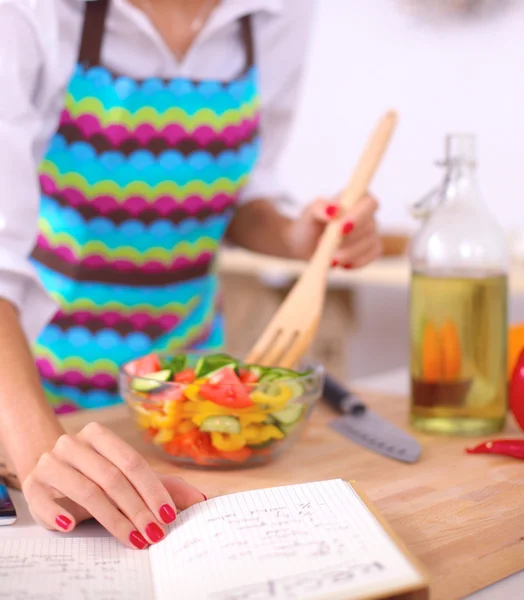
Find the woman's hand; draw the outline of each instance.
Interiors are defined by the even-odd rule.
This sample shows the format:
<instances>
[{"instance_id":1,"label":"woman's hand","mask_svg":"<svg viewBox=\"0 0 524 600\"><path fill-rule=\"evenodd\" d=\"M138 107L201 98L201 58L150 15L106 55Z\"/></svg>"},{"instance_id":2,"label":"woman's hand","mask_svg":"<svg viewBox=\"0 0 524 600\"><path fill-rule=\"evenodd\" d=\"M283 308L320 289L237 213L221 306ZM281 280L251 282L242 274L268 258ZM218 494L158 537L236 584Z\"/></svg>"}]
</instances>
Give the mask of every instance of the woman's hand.
<instances>
[{"instance_id":1,"label":"woman's hand","mask_svg":"<svg viewBox=\"0 0 524 600\"><path fill-rule=\"evenodd\" d=\"M375 214L378 207L377 201L368 194L344 214L339 214L338 205L320 198L308 206L299 218L291 224L288 232L290 249L293 257L298 259L307 260L311 257L327 224L334 219L339 221L343 237L341 244L333 257L333 266L340 266L347 269L362 267L377 258L382 253L382 245L376 230Z\"/></svg>"},{"instance_id":2,"label":"woman's hand","mask_svg":"<svg viewBox=\"0 0 524 600\"><path fill-rule=\"evenodd\" d=\"M184 509L206 499L200 491L178 478L157 475L140 455L126 443L109 430L96 423L89 423L78 435L63 435L57 441L52 451L42 455L32 473L24 480L23 491L31 512L37 522L49 529L71 532L79 522L91 518L95 519L126 546L141 549L161 540L165 534L165 525L175 521L177 509Z\"/></svg>"}]
</instances>

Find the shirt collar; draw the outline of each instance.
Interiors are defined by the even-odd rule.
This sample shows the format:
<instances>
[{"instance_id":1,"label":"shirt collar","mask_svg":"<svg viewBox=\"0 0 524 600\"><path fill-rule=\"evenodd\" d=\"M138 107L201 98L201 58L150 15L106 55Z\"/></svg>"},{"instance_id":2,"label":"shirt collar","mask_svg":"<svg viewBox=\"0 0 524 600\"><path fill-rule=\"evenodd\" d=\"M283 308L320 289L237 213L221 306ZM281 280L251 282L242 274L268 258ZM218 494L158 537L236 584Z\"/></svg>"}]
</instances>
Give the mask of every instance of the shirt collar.
<instances>
[{"instance_id":1,"label":"shirt collar","mask_svg":"<svg viewBox=\"0 0 524 600\"><path fill-rule=\"evenodd\" d=\"M254 0L250 1L242 0L222 0L221 6L225 5L237 8L243 11L247 8L249 12L258 11L267 11L276 14L280 14L283 10L283 0ZM79 0L84 3L96 1L98 0Z\"/></svg>"}]
</instances>

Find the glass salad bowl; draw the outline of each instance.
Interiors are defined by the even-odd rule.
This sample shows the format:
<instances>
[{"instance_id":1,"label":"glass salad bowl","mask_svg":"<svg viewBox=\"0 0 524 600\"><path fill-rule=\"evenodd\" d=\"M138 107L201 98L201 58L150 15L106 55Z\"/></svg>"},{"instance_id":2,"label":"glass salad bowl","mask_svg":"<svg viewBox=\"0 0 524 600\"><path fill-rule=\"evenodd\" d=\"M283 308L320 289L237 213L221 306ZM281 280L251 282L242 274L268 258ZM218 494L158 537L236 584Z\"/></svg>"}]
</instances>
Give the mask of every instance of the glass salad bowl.
<instances>
[{"instance_id":1,"label":"glass salad bowl","mask_svg":"<svg viewBox=\"0 0 524 600\"><path fill-rule=\"evenodd\" d=\"M268 463L279 456L297 440L322 392L324 375L321 365L308 365L299 371L248 365L225 354L204 355L200 354L181 354L169 357L151 354L128 363L121 368L119 379L120 392L131 412L134 422L147 442L162 452L164 456L182 465L216 468L249 466Z\"/></svg>"}]
</instances>

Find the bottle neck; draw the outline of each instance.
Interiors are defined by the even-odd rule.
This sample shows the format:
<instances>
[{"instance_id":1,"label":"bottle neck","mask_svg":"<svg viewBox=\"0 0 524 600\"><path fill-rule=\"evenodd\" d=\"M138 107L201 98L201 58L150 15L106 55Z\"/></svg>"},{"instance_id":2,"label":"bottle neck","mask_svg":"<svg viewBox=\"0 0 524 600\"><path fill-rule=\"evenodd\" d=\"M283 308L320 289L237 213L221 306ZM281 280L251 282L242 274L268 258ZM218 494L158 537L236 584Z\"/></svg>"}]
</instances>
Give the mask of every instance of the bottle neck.
<instances>
[{"instance_id":1,"label":"bottle neck","mask_svg":"<svg viewBox=\"0 0 524 600\"><path fill-rule=\"evenodd\" d=\"M465 203L473 205L481 205L482 201L478 191L476 170L475 166L467 163L458 162L448 165L444 187L444 201L446 204L457 203Z\"/></svg>"}]
</instances>

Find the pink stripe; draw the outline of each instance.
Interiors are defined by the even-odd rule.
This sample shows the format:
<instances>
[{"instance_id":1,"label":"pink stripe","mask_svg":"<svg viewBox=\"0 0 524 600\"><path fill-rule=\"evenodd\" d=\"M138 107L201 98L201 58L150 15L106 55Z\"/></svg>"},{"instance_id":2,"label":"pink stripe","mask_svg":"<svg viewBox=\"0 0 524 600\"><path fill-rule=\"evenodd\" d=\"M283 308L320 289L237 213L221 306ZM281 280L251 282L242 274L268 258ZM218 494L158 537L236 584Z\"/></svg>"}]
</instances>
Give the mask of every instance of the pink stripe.
<instances>
[{"instance_id":1,"label":"pink stripe","mask_svg":"<svg viewBox=\"0 0 524 600\"><path fill-rule=\"evenodd\" d=\"M76 369L63 372L56 371L52 363L46 359L37 357L36 362L37 368L41 376L46 379L50 379L57 382L74 387L87 383L97 388L104 389L108 389L114 386L117 380L115 376L111 374L103 372L97 373L90 377L88 377Z\"/></svg>"},{"instance_id":2,"label":"pink stripe","mask_svg":"<svg viewBox=\"0 0 524 600\"><path fill-rule=\"evenodd\" d=\"M164 331L168 331L178 325L181 319L175 314L170 313L159 316L154 316L144 312L140 312L131 314L124 314L116 312L110 312L94 313L90 311L78 311L67 313L58 310L54 320L69 318L77 325L84 326L93 321L101 321L107 328L111 328L123 323L130 323L135 330L142 330L148 326L155 325L160 326Z\"/></svg>"},{"instance_id":3,"label":"pink stripe","mask_svg":"<svg viewBox=\"0 0 524 600\"><path fill-rule=\"evenodd\" d=\"M166 266L165 264L158 261L150 261L141 265L137 265L131 261L122 259L118 259L114 261L109 261L104 257L100 255L90 255L79 260L70 248L63 246L53 247L41 232L37 239L37 246L46 251L51 252L56 255L62 260L71 264L81 264L92 269L100 269L104 268L113 269L119 271L138 271L146 273L161 273L170 272L187 269L195 266L204 265L212 261L214 257L214 253L207 251L202 252L196 259L191 260L183 256L177 256L170 265Z\"/></svg>"},{"instance_id":4,"label":"pink stripe","mask_svg":"<svg viewBox=\"0 0 524 600\"><path fill-rule=\"evenodd\" d=\"M109 196L98 196L91 199L85 196L81 191L74 188L59 188L51 177L41 173L40 178L40 184L44 194L50 196L59 194L67 201L70 206L77 208L89 204L97 209L101 215L107 215L117 210L123 209L129 213L130 217L136 217L146 210L155 210L162 218L174 211L181 211L191 215L195 215L206 209L214 213L219 213L231 206L237 201L237 195L231 195L223 193L218 193L207 200L201 196L193 195L187 197L181 201L169 196L161 196L152 201L138 196L132 196L120 202Z\"/></svg>"},{"instance_id":5,"label":"pink stripe","mask_svg":"<svg viewBox=\"0 0 524 600\"><path fill-rule=\"evenodd\" d=\"M129 139L138 139L143 146L147 146L153 138L163 138L169 145L174 146L186 138L193 138L203 147L207 146L211 141L220 140L228 146L232 146L244 139L251 137L253 133L259 126L260 116L257 112L251 119L244 119L235 125L229 125L218 131L207 125L200 125L191 132L187 132L180 124L172 123L160 130L155 129L153 125L146 123L139 124L136 129L130 130L119 124L113 124L105 127L100 123L95 115L89 114L83 114L75 118L67 111L63 110L61 120L61 125L74 125L81 131L86 138L90 138L97 134L101 134L108 139L115 148L120 146L123 142Z\"/></svg>"}]
</instances>

